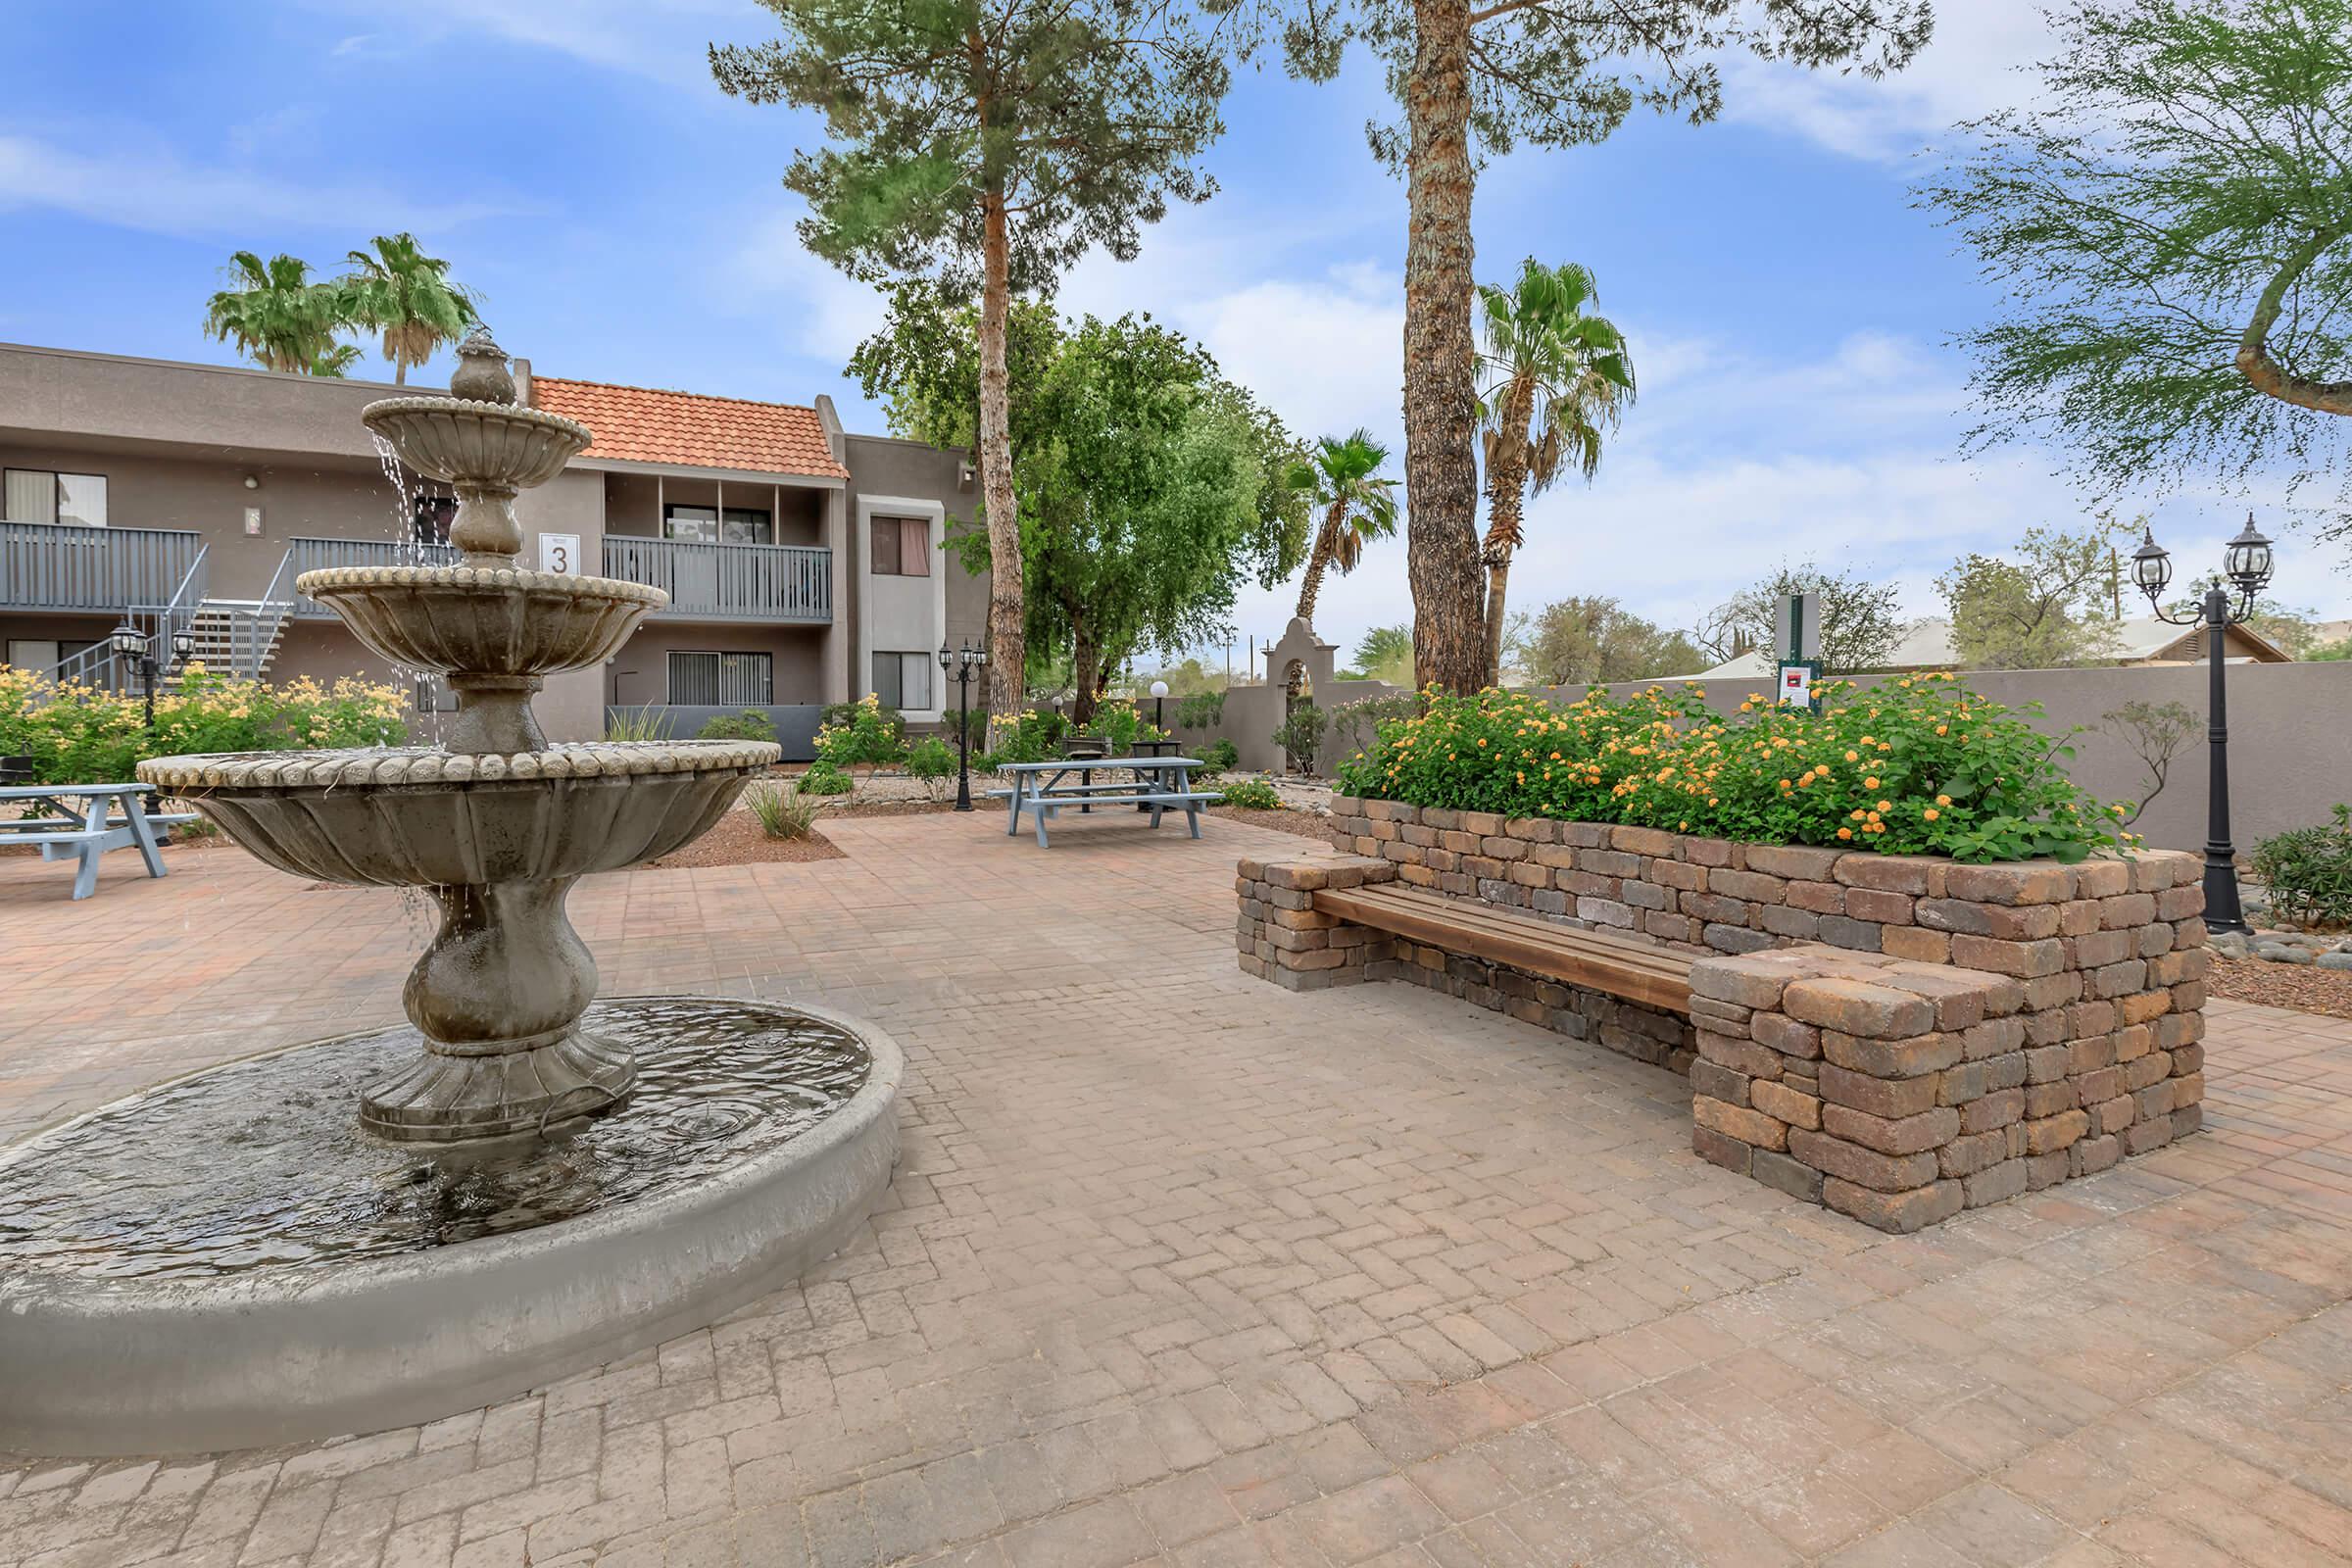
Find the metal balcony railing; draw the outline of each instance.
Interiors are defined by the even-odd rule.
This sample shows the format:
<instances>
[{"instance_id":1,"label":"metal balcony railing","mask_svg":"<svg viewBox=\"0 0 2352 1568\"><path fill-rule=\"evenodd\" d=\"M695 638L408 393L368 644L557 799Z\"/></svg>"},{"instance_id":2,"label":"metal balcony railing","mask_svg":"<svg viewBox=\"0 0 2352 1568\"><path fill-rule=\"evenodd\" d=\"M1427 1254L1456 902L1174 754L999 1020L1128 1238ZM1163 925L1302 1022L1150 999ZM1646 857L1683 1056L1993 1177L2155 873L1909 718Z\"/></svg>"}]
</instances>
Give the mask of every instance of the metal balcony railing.
<instances>
[{"instance_id":1,"label":"metal balcony railing","mask_svg":"<svg viewBox=\"0 0 2352 1568\"><path fill-rule=\"evenodd\" d=\"M204 548L201 536L193 531L0 521L0 609L121 612L132 606L161 606L173 600L197 564Z\"/></svg>"},{"instance_id":2,"label":"metal balcony railing","mask_svg":"<svg viewBox=\"0 0 2352 1568\"><path fill-rule=\"evenodd\" d=\"M823 623L833 619L830 550L811 547L702 543L608 534L604 541L604 572L609 576L661 588L670 595L671 603L662 614L680 617Z\"/></svg>"},{"instance_id":3,"label":"metal balcony railing","mask_svg":"<svg viewBox=\"0 0 2352 1568\"><path fill-rule=\"evenodd\" d=\"M278 575L278 585L292 600L292 614L307 618L333 618L332 612L319 602L293 593L293 583L305 572L335 567L408 565L455 565L463 553L454 545L360 539L296 537L288 539L288 550Z\"/></svg>"}]
</instances>

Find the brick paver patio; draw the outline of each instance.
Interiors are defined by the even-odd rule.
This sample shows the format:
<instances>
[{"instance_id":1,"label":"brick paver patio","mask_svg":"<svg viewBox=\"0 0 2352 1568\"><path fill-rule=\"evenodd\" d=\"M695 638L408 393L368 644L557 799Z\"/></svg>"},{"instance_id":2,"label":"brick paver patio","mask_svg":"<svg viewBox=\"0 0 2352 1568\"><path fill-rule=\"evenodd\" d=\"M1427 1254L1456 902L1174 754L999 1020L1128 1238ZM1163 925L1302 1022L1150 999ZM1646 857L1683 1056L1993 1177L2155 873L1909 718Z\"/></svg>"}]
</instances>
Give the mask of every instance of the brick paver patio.
<instances>
[{"instance_id":1,"label":"brick paver patio","mask_svg":"<svg viewBox=\"0 0 2352 1568\"><path fill-rule=\"evenodd\" d=\"M2352 1022L2214 1003L2207 1132L2121 1169L1891 1239L1696 1160L1683 1080L1405 985L1298 996L1244 978L1232 954L1234 857L1298 843L1224 820L1201 842L1080 818L1043 854L986 813L831 823L848 859L594 878L571 901L612 993L693 989L817 1001L876 1019L906 1048L906 1154L886 1211L821 1273L710 1330L480 1413L313 1447L153 1462L0 1459L0 1563L271 1565L858 1564L936 1557L1015 1568L1124 1563L1773 1565L2310 1564L2352 1559ZM391 1018L424 917L388 892L307 887L225 850L176 854L165 883L110 863L98 899L72 905L51 866L0 859L0 1141L204 1062Z\"/></svg>"}]
</instances>

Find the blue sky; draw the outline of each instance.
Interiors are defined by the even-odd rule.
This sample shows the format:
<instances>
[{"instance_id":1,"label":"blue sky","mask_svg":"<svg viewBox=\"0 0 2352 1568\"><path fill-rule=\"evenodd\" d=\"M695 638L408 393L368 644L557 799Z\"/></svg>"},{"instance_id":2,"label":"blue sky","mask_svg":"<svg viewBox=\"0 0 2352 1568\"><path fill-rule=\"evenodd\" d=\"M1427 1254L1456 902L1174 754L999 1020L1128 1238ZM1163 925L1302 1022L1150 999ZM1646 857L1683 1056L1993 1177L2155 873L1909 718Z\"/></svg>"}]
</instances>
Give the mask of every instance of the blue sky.
<instances>
[{"instance_id":1,"label":"blue sky","mask_svg":"<svg viewBox=\"0 0 2352 1568\"><path fill-rule=\"evenodd\" d=\"M881 428L839 367L878 315L871 294L799 251L780 171L816 127L792 112L740 105L710 84L704 46L769 36L770 14L746 0L196 0L171 8L116 0L16 0L8 7L12 92L0 106L0 339L197 361L232 358L200 334L202 304L231 250L292 251L323 269L375 233L411 227L483 294L500 341L549 373L800 402L829 391L854 428ZM1898 580L1913 614L1936 609L1930 579L1961 550L2000 550L2031 524L2082 516L2056 452L1962 462L1966 363L1946 342L1995 304L1906 191L1918 152L1954 121L2027 94L2043 35L2034 0L1945 4L1937 41L1909 73L1877 84L1736 62L1725 121L1702 128L1640 118L1603 147L1514 154L1482 177L1475 220L1481 277L1503 279L1526 254L1593 268L1604 311L1630 332L1642 391L1593 486L1563 486L1534 502L1513 599L1528 608L1570 593L1610 592L1652 618L1683 625L1780 561L1813 559ZM1222 192L1151 231L1137 263L1082 263L1061 295L1068 310L1147 309L1199 338L1300 432L1397 431L1404 194L1365 150L1363 122L1389 112L1376 69L1359 59L1337 84L1314 88L1270 73L1242 75L1210 164ZM1324 590L1317 622L1336 641L1410 614L1400 540ZM2138 498L2186 571L2214 561L2247 503L2222 494ZM2308 545L2266 504L2286 599L2338 616L2352 611L2342 550ZM1237 635L1279 633L1296 589L1246 595Z\"/></svg>"}]
</instances>

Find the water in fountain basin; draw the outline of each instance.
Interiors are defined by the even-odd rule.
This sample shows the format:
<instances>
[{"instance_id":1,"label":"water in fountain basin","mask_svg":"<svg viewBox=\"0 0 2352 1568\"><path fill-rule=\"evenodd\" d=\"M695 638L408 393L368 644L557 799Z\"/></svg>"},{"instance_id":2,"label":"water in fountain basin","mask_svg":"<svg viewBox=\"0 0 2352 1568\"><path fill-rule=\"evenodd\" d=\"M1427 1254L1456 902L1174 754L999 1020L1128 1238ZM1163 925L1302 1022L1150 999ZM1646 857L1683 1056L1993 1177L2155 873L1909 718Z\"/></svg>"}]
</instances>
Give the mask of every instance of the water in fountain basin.
<instances>
[{"instance_id":1,"label":"water in fountain basin","mask_svg":"<svg viewBox=\"0 0 2352 1568\"><path fill-rule=\"evenodd\" d=\"M0 1168L0 1269L53 1270L87 1277L201 1278L424 1251L485 1237L523 1231L694 1188L804 1133L858 1093L872 1063L864 1047L846 1029L786 1007L718 999L609 999L586 1015L588 1030L633 1043L641 1070L623 1108L552 1135L447 1152L382 1143L364 1134L347 1111L360 1089L419 1045L407 1027L332 1040L218 1068L97 1112L25 1143Z\"/></svg>"}]
</instances>

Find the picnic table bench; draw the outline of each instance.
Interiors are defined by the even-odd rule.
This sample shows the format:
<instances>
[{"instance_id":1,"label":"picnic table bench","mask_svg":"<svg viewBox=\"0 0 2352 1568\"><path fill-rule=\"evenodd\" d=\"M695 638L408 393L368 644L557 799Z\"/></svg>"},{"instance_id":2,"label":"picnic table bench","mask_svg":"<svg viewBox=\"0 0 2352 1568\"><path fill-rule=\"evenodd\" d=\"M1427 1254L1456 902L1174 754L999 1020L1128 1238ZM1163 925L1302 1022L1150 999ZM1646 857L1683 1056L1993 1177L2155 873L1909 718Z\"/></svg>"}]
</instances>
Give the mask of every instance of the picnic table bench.
<instances>
[{"instance_id":1,"label":"picnic table bench","mask_svg":"<svg viewBox=\"0 0 2352 1568\"><path fill-rule=\"evenodd\" d=\"M1184 810L1192 839L1200 839L1200 808L1223 798L1220 793L1192 791L1189 780L1192 770L1203 765L1198 759L1179 757L1071 758L1036 763L1005 763L1000 769L1011 778L1010 789L989 791L989 797L1009 800L1007 836L1019 834L1023 810L1030 811L1039 847L1048 847L1048 819L1062 808L1133 804L1149 812L1152 828L1157 828L1164 810ZM1127 769L1137 776L1130 782L1091 783L1094 770ZM1068 782L1072 773L1084 775L1080 782Z\"/></svg>"},{"instance_id":2,"label":"picnic table bench","mask_svg":"<svg viewBox=\"0 0 2352 1568\"><path fill-rule=\"evenodd\" d=\"M152 878L168 874L158 851L171 826L195 819L197 812L148 813L143 799L153 788L143 782L67 785L31 785L0 787L0 803L30 803L34 814L0 820L0 845L38 845L45 860L74 859L77 865L72 898L87 899L95 890L99 858L108 850L136 846Z\"/></svg>"}]
</instances>

